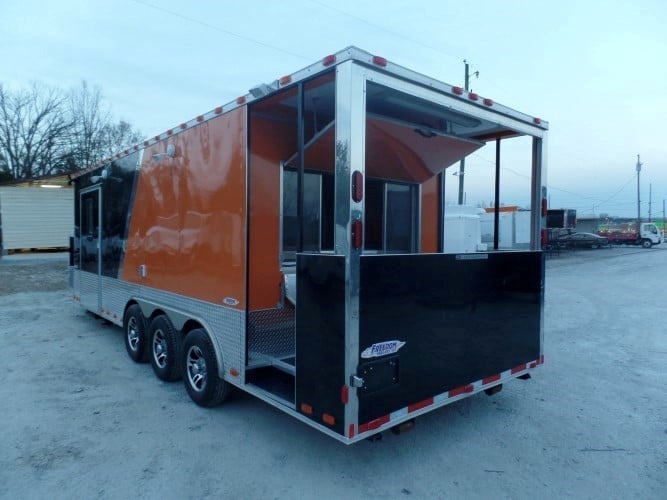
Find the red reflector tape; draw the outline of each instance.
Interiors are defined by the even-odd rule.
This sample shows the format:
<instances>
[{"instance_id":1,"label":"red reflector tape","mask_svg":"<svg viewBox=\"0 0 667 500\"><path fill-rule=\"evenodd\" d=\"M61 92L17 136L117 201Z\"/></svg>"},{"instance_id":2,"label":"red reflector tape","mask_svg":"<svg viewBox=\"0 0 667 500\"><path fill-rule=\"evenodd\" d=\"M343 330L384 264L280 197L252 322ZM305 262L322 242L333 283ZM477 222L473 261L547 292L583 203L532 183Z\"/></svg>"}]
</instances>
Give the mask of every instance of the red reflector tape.
<instances>
[{"instance_id":1,"label":"red reflector tape","mask_svg":"<svg viewBox=\"0 0 667 500\"><path fill-rule=\"evenodd\" d=\"M324 413L322 417L323 422L324 422L329 425L335 425L335 419L332 415L325 413Z\"/></svg>"},{"instance_id":2,"label":"red reflector tape","mask_svg":"<svg viewBox=\"0 0 667 500\"><path fill-rule=\"evenodd\" d=\"M526 370L527 367L526 364L521 364L523 365L520 365L511 369L511 374L514 374L521 371Z\"/></svg>"},{"instance_id":3,"label":"red reflector tape","mask_svg":"<svg viewBox=\"0 0 667 500\"><path fill-rule=\"evenodd\" d=\"M496 374L496 375L491 376L483 379L482 382L483 386L484 385L500 380L501 376L500 374Z\"/></svg>"},{"instance_id":4,"label":"red reflector tape","mask_svg":"<svg viewBox=\"0 0 667 500\"><path fill-rule=\"evenodd\" d=\"M302 412L306 414L311 415L313 412L313 410L311 406L305 403L302 403L300 407Z\"/></svg>"},{"instance_id":5,"label":"red reflector tape","mask_svg":"<svg viewBox=\"0 0 667 500\"><path fill-rule=\"evenodd\" d=\"M359 426L359 434L366 432L370 430L374 430L389 422L390 418L389 414L366 423Z\"/></svg>"},{"instance_id":6,"label":"red reflector tape","mask_svg":"<svg viewBox=\"0 0 667 500\"><path fill-rule=\"evenodd\" d=\"M529 368L535 368L538 364L538 362L532 362L531 364L530 362Z\"/></svg>"},{"instance_id":7,"label":"red reflector tape","mask_svg":"<svg viewBox=\"0 0 667 500\"><path fill-rule=\"evenodd\" d=\"M343 385L341 389L341 400L343 404L348 404L349 398L349 389L347 385Z\"/></svg>"},{"instance_id":8,"label":"red reflector tape","mask_svg":"<svg viewBox=\"0 0 667 500\"><path fill-rule=\"evenodd\" d=\"M475 388L471 385L465 385L449 391L448 396L449 398L457 396L466 393L471 393L474 389Z\"/></svg>"},{"instance_id":9,"label":"red reflector tape","mask_svg":"<svg viewBox=\"0 0 667 500\"><path fill-rule=\"evenodd\" d=\"M418 410L429 406L433 404L435 398L431 397L414 404L408 406L408 413L411 413Z\"/></svg>"},{"instance_id":10,"label":"red reflector tape","mask_svg":"<svg viewBox=\"0 0 667 500\"><path fill-rule=\"evenodd\" d=\"M355 434L354 425L355 424L351 424L349 425L348 436L349 438L353 438Z\"/></svg>"},{"instance_id":11,"label":"red reflector tape","mask_svg":"<svg viewBox=\"0 0 667 500\"><path fill-rule=\"evenodd\" d=\"M357 220L353 221L351 225L351 231L352 247L356 250L361 249L363 240L363 228L361 220Z\"/></svg>"},{"instance_id":12,"label":"red reflector tape","mask_svg":"<svg viewBox=\"0 0 667 500\"><path fill-rule=\"evenodd\" d=\"M540 361L539 359L540 364L544 364L545 360L544 358L544 354L543 353L540 357Z\"/></svg>"}]
</instances>

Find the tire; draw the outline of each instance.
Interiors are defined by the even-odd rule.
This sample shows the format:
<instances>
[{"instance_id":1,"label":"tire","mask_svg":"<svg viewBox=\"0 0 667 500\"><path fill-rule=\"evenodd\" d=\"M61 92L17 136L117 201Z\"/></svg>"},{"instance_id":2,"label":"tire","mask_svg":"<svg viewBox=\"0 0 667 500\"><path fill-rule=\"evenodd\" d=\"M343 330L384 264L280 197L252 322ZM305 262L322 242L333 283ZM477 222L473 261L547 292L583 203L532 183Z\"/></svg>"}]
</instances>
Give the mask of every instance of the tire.
<instances>
[{"instance_id":1,"label":"tire","mask_svg":"<svg viewBox=\"0 0 667 500\"><path fill-rule=\"evenodd\" d=\"M642 240L642 247L645 248L650 248L652 247L652 243L651 240L647 239L643 239L645 240Z\"/></svg>"},{"instance_id":2,"label":"tire","mask_svg":"<svg viewBox=\"0 0 667 500\"><path fill-rule=\"evenodd\" d=\"M160 379L167 382L178 380L181 376L181 365L179 361L182 349L182 341L180 335L175 329L169 319L163 315L159 315L152 320L149 327L149 356L154 373Z\"/></svg>"},{"instance_id":3,"label":"tire","mask_svg":"<svg viewBox=\"0 0 667 500\"><path fill-rule=\"evenodd\" d=\"M130 358L137 363L143 363L148 362L149 358L148 336L147 333L146 320L141 311L140 307L136 303L126 310L123 320L123 325L126 350Z\"/></svg>"},{"instance_id":4,"label":"tire","mask_svg":"<svg viewBox=\"0 0 667 500\"><path fill-rule=\"evenodd\" d=\"M229 383L218 376L219 369L215 351L212 343L209 337L203 329L194 329L186 337L183 345L182 358L183 378L185 387L191 399L198 405L202 407L212 407L218 405L229 397L232 387Z\"/></svg>"}]
</instances>

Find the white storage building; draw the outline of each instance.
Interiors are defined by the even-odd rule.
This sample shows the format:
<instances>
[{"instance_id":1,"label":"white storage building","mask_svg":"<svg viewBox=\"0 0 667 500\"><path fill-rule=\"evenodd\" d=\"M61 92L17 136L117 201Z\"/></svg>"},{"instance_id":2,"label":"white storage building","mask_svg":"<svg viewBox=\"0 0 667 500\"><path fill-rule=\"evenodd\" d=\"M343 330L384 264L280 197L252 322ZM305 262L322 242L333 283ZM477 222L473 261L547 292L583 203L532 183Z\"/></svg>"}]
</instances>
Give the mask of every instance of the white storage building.
<instances>
[{"instance_id":1,"label":"white storage building","mask_svg":"<svg viewBox=\"0 0 667 500\"><path fill-rule=\"evenodd\" d=\"M65 248L69 246L69 237L72 233L74 225L73 214L74 214L73 203L74 190L67 184L67 175L18 183L0 185L0 249L4 255L11 251L25 249Z\"/></svg>"}]
</instances>

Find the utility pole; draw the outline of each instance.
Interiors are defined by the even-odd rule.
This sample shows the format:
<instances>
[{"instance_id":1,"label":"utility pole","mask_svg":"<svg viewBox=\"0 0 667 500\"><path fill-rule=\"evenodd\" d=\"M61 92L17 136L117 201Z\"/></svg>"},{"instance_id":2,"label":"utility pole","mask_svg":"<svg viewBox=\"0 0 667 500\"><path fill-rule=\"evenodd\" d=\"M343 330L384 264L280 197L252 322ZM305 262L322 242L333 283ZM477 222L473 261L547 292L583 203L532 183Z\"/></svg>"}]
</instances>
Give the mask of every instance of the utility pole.
<instances>
[{"instance_id":1,"label":"utility pole","mask_svg":"<svg viewBox=\"0 0 667 500\"><path fill-rule=\"evenodd\" d=\"M637 225L638 223L637 230L639 231L641 224L641 219L640 196L640 174L642 165L640 161L640 156L638 153L637 158L636 170L637 174Z\"/></svg>"},{"instance_id":2,"label":"utility pole","mask_svg":"<svg viewBox=\"0 0 667 500\"><path fill-rule=\"evenodd\" d=\"M652 183L650 183L649 186L649 194L648 213L648 222L652 222L652 210L651 212L652 204Z\"/></svg>"},{"instance_id":3,"label":"utility pole","mask_svg":"<svg viewBox=\"0 0 667 500\"><path fill-rule=\"evenodd\" d=\"M460 162L460 168L458 173L459 181L458 202L459 206L464 204L464 185L465 163L465 157ZM466 93L469 91L469 81L470 77L469 68L469 63L465 60L463 60L465 67L465 73L464 86ZM473 75L478 78L479 76L479 71L475 71Z\"/></svg>"}]
</instances>

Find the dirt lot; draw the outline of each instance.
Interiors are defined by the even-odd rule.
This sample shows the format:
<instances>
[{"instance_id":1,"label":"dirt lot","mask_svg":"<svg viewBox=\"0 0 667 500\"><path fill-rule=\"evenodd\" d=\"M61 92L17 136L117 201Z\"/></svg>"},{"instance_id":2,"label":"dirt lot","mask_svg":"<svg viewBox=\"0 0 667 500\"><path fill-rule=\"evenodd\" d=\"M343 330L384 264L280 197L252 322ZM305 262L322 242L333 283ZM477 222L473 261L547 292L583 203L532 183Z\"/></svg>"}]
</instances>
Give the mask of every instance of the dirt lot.
<instances>
[{"instance_id":1,"label":"dirt lot","mask_svg":"<svg viewBox=\"0 0 667 500\"><path fill-rule=\"evenodd\" d=\"M0 388L3 422L0 428L0 498L313 498L621 498L664 499L667 486L667 327L665 315L667 247L650 249L617 248L561 254L548 260L545 324L546 363L530 381L512 381L493 397L478 395L420 417L413 432L346 447L248 395L239 395L221 407L206 411L191 403L181 384L158 382L149 366L133 364L125 354L121 329L104 324L73 304L66 288L66 259L64 255L13 256L0 258L0 361L3 367Z\"/></svg>"}]
</instances>

